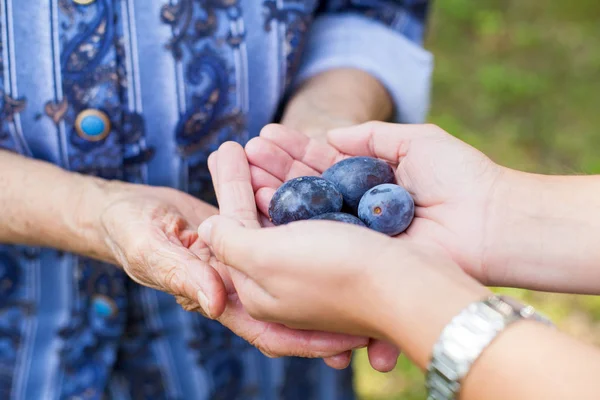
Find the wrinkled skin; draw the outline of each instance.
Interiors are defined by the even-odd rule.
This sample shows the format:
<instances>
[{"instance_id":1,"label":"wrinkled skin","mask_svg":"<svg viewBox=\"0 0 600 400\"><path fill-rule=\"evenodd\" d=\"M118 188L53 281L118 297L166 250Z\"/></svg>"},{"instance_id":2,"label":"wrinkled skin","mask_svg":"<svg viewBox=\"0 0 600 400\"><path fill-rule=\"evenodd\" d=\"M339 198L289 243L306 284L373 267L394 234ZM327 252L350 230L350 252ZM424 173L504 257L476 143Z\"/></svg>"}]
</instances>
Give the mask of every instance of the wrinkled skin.
<instances>
[{"instance_id":1,"label":"wrinkled skin","mask_svg":"<svg viewBox=\"0 0 600 400\"><path fill-rule=\"evenodd\" d=\"M217 210L184 193L171 189L135 185L115 184L113 200L103 211L101 218L104 240L112 250L115 260L133 280L143 285L172 294L186 310L197 311L217 320L270 357L288 356L317 357L331 357L326 361L331 367L344 368L349 364L349 350L367 345L367 339L348 335L294 330L279 324L271 324L258 321L250 317L239 301L229 274L211 255L210 251L198 237L197 228L204 219L215 214ZM224 196L223 201L235 209L236 199L234 195ZM205 294L206 300L203 304L199 291Z\"/></svg>"}]
</instances>

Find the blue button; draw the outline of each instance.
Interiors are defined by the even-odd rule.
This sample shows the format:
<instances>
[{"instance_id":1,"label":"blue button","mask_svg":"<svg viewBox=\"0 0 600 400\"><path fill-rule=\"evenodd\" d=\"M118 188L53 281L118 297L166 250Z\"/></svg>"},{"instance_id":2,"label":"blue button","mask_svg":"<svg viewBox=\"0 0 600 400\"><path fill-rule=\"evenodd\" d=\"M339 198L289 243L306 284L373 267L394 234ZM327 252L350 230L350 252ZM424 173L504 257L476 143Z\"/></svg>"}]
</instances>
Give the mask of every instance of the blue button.
<instances>
[{"instance_id":1,"label":"blue button","mask_svg":"<svg viewBox=\"0 0 600 400\"><path fill-rule=\"evenodd\" d=\"M87 135L92 136L98 136L102 134L105 130L105 124L103 120L97 116L88 116L82 119L81 128L83 132Z\"/></svg>"},{"instance_id":2,"label":"blue button","mask_svg":"<svg viewBox=\"0 0 600 400\"><path fill-rule=\"evenodd\" d=\"M81 112L76 118L75 125L76 130L79 136L89 141L100 141L107 137L111 130L110 121L107 115L101 111L94 109L88 109Z\"/></svg>"},{"instance_id":3,"label":"blue button","mask_svg":"<svg viewBox=\"0 0 600 400\"><path fill-rule=\"evenodd\" d=\"M104 318L109 318L117 314L117 309L116 305L112 299L103 295L97 295L92 298L92 306L96 314Z\"/></svg>"}]
</instances>

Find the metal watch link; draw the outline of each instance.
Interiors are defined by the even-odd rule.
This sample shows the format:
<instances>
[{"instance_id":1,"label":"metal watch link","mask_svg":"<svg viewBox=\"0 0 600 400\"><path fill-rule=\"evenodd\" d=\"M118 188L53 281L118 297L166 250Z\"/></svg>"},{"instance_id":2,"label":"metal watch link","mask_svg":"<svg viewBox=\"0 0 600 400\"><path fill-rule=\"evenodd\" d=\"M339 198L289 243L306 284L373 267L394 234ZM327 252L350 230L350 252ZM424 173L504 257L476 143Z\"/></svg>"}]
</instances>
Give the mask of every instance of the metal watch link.
<instances>
[{"instance_id":1,"label":"metal watch link","mask_svg":"<svg viewBox=\"0 0 600 400\"><path fill-rule=\"evenodd\" d=\"M510 324L521 319L531 319L552 326L552 321L537 313L532 306L524 305L509 297L493 295L484 300L470 304L445 327L433 349L432 358L427 370L426 385L428 392L428 400L455 400L460 390L461 381L468 373L471 366L493 339Z\"/></svg>"}]
</instances>

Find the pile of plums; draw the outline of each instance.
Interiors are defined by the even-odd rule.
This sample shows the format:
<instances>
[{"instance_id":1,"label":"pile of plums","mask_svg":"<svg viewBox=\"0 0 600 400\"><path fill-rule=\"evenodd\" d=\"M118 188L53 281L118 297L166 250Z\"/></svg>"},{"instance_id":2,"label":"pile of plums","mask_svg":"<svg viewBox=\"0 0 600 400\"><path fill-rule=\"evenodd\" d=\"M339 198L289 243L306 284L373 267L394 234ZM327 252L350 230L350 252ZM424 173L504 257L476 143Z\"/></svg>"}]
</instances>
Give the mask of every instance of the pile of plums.
<instances>
[{"instance_id":1,"label":"pile of plums","mask_svg":"<svg viewBox=\"0 0 600 400\"><path fill-rule=\"evenodd\" d=\"M401 186L396 184L393 168L384 161L369 157L351 157L338 162L325 171L321 177L309 176L299 177L285 182L275 193L269 205L269 217L275 226L301 220L330 220L365 226L376 231L392 236L400 234L408 228L414 217L414 201L410 194Z\"/></svg>"}]
</instances>

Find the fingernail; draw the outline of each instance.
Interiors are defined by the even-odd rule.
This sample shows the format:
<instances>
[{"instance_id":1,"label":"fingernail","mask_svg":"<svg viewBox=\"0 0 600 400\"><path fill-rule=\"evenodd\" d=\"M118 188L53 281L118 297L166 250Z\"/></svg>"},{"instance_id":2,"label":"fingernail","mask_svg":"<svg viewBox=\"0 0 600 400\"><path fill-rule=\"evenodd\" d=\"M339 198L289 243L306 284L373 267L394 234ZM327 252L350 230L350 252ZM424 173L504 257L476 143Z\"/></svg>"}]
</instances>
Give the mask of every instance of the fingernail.
<instances>
[{"instance_id":1,"label":"fingernail","mask_svg":"<svg viewBox=\"0 0 600 400\"><path fill-rule=\"evenodd\" d=\"M199 290L197 293L198 300L202 309L203 309L206 314L208 318L212 319L212 316L210 310L210 301L202 291L203 290Z\"/></svg>"},{"instance_id":2,"label":"fingernail","mask_svg":"<svg viewBox=\"0 0 600 400\"><path fill-rule=\"evenodd\" d=\"M202 240L208 245L210 245L211 233L213 225L213 222L211 218L210 218L206 220L199 226L198 231L198 233Z\"/></svg>"}]
</instances>

